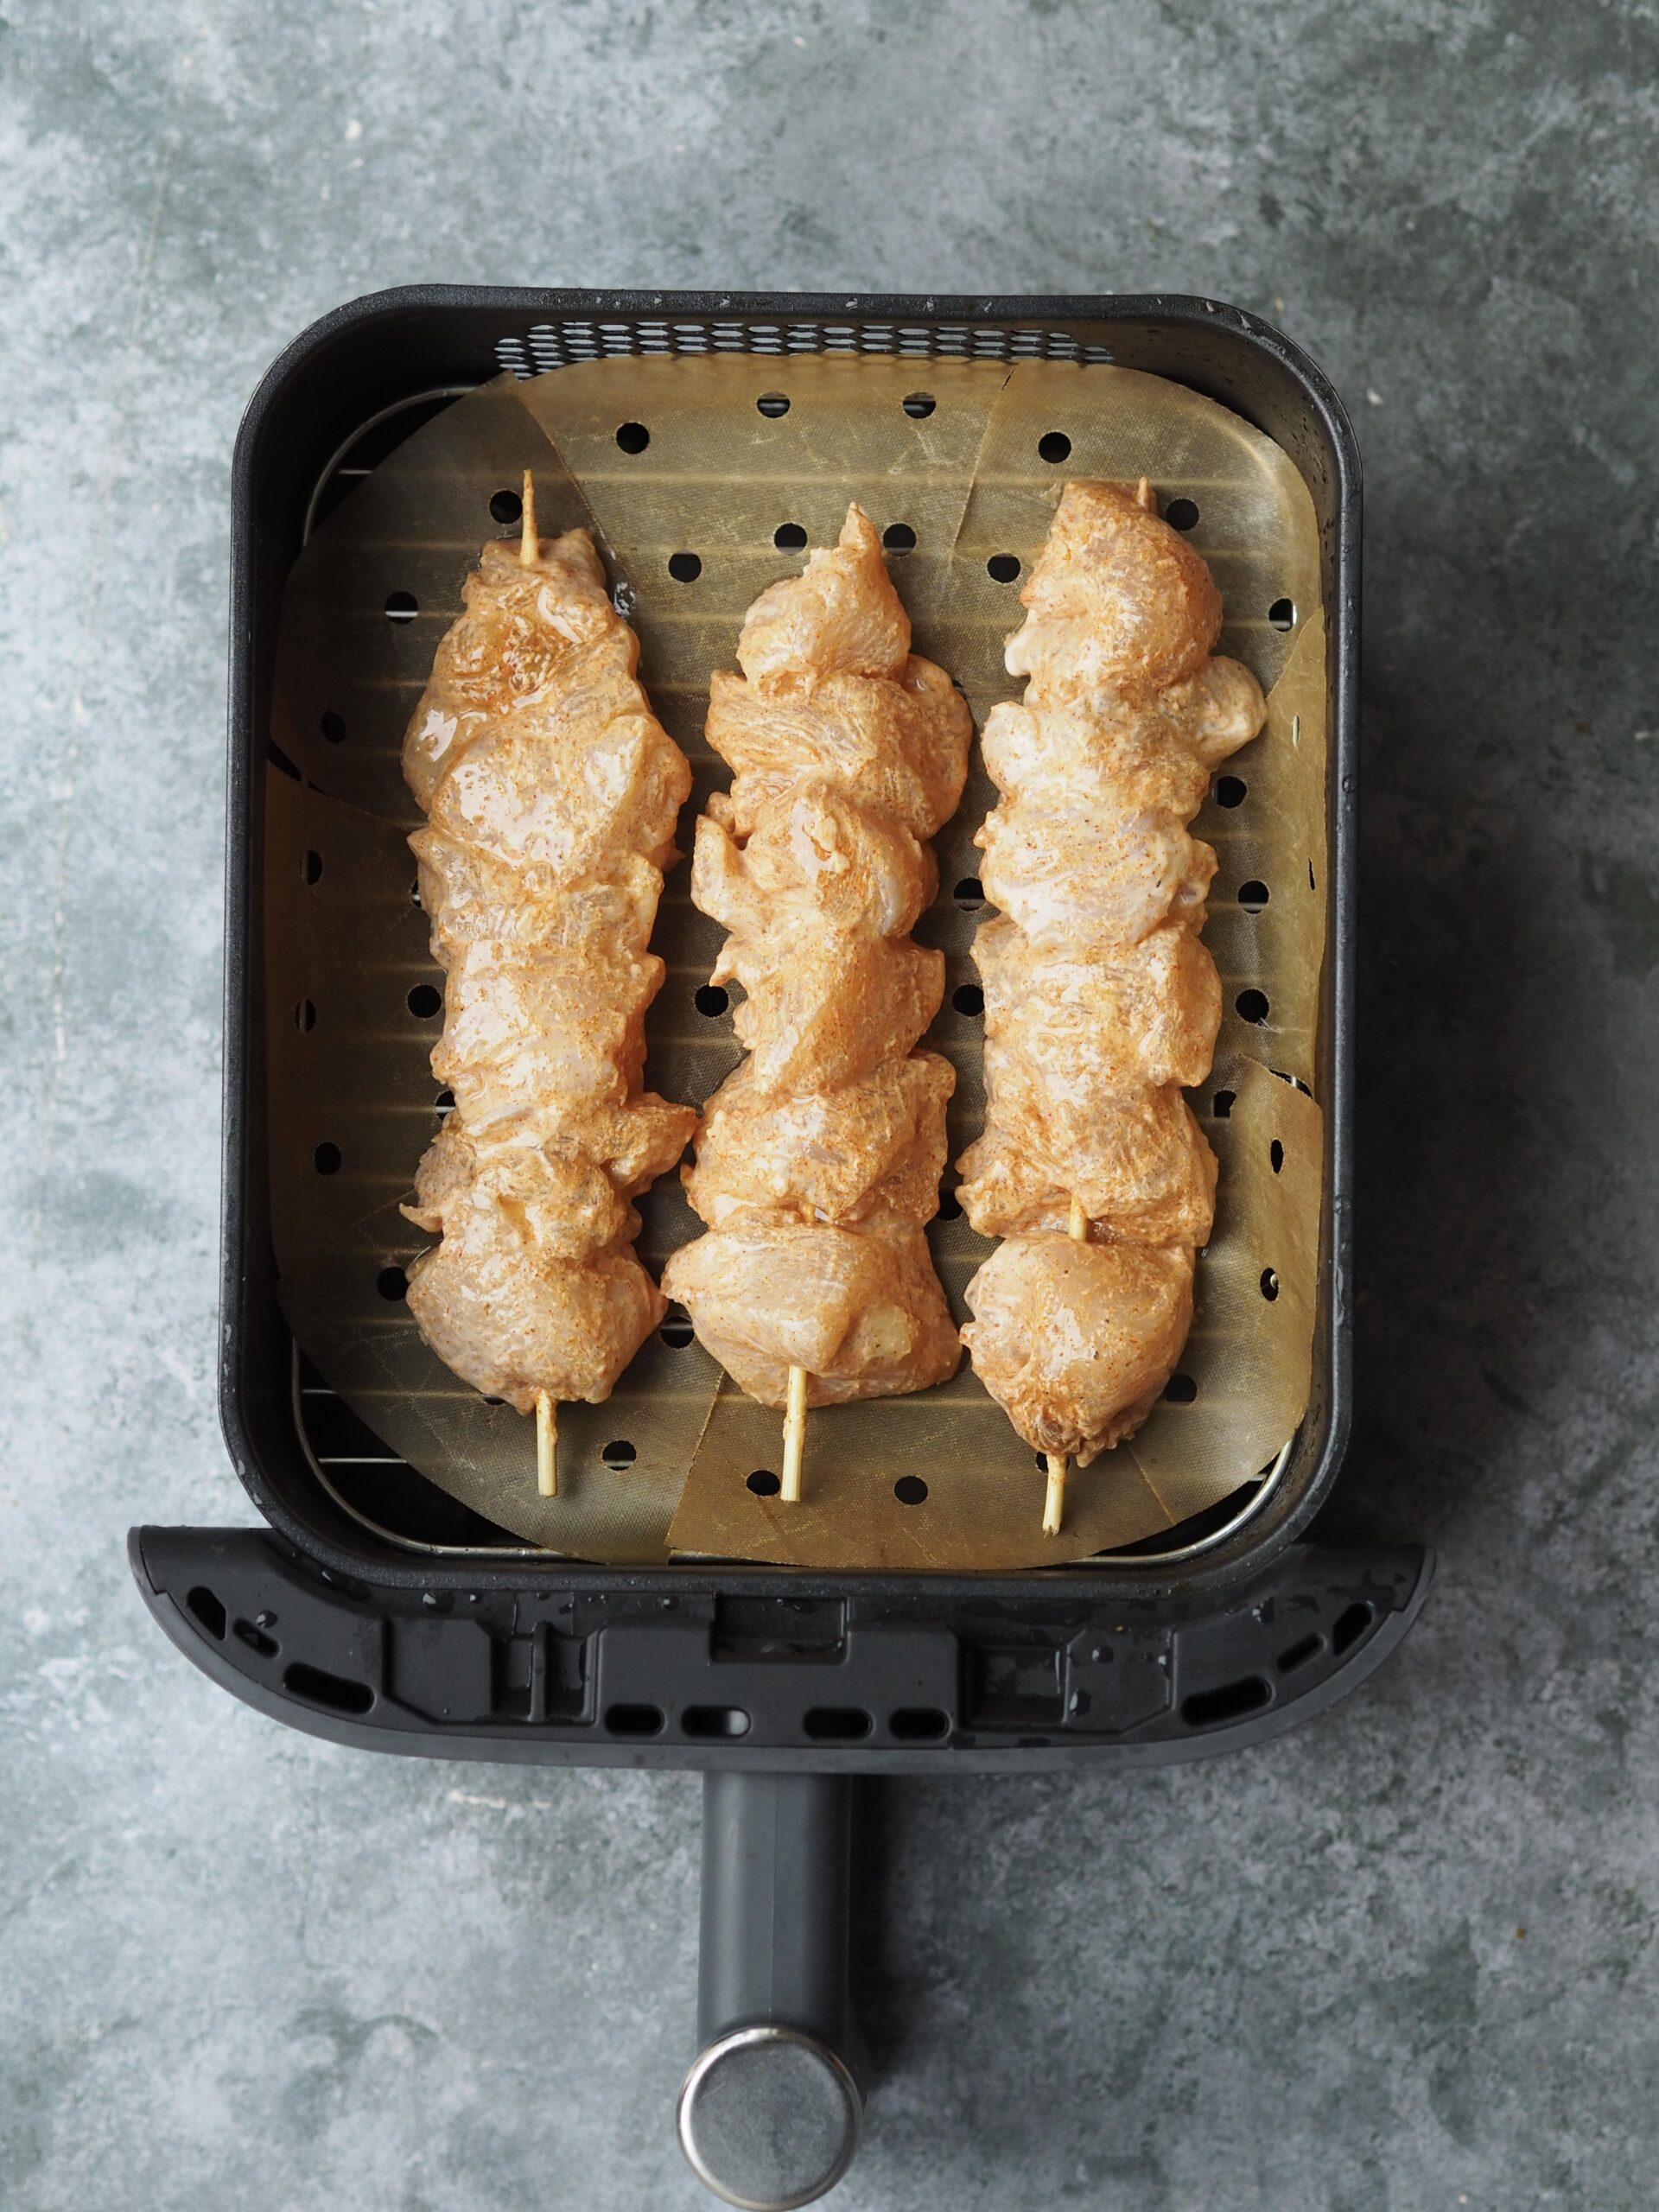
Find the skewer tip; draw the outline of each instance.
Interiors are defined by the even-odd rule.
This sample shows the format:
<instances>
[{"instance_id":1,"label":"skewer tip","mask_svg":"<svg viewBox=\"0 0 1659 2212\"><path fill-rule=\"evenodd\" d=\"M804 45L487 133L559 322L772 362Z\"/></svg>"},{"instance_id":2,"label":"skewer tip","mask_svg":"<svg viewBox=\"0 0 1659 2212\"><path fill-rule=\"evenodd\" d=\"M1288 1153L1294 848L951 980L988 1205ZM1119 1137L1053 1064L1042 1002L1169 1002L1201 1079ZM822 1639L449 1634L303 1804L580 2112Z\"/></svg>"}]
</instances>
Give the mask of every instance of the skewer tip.
<instances>
[{"instance_id":1,"label":"skewer tip","mask_svg":"<svg viewBox=\"0 0 1659 2212\"><path fill-rule=\"evenodd\" d=\"M1045 1535L1058 1535L1062 1529L1065 1486L1069 1463L1066 1454L1046 1454L1046 1485L1042 1526Z\"/></svg>"},{"instance_id":2,"label":"skewer tip","mask_svg":"<svg viewBox=\"0 0 1659 2212\"><path fill-rule=\"evenodd\" d=\"M557 1404L544 1393L538 1396L536 1406L537 1482L539 1496L550 1498L557 1496L556 1443Z\"/></svg>"},{"instance_id":3,"label":"skewer tip","mask_svg":"<svg viewBox=\"0 0 1659 2212\"><path fill-rule=\"evenodd\" d=\"M784 1438L784 1457L779 1501L791 1503L801 1502L808 1373L804 1367L793 1366L789 1369Z\"/></svg>"},{"instance_id":4,"label":"skewer tip","mask_svg":"<svg viewBox=\"0 0 1659 2212\"><path fill-rule=\"evenodd\" d=\"M523 474L521 543L519 555L521 564L527 568L535 566L539 556L539 540L537 533L533 474L527 467Z\"/></svg>"}]
</instances>

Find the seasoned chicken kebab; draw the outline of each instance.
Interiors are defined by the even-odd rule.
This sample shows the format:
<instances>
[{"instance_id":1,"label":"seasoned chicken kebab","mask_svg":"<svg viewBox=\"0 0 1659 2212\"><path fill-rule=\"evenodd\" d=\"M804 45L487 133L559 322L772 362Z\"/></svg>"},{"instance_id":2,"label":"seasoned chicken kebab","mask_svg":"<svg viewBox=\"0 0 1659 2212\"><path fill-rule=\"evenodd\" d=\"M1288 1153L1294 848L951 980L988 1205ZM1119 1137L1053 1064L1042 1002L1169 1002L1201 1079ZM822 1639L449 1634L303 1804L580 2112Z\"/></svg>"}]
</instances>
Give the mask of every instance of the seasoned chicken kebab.
<instances>
[{"instance_id":1,"label":"seasoned chicken kebab","mask_svg":"<svg viewBox=\"0 0 1659 2212\"><path fill-rule=\"evenodd\" d=\"M985 766L1004 797L979 832L984 893L1001 914L979 928L974 949L985 993L987 1127L961 1160L960 1200L975 1230L1006 1239L968 1286L974 1321L962 1332L977 1373L1027 1442L1050 1458L1046 1528L1057 1530L1066 1459L1085 1465L1141 1425L1173 1371L1191 1325L1195 1249L1209 1239L1217 1164L1181 1094L1209 1073L1220 1015L1219 979L1199 939L1216 855L1188 833L1217 766L1261 729L1266 709L1255 678L1236 661L1213 656L1222 603L1203 559L1158 516L1149 485L1140 486L1076 480L1066 486L1046 543L1021 597L1029 614L1006 652L1008 671L1028 677L1024 702L995 707L983 729Z\"/></svg>"},{"instance_id":2,"label":"seasoned chicken kebab","mask_svg":"<svg viewBox=\"0 0 1659 2212\"><path fill-rule=\"evenodd\" d=\"M676 1161L696 1127L696 1111L641 1091L645 1017L664 970L647 949L677 813L691 785L689 765L652 714L635 676L639 639L612 607L600 558L583 530L545 542L536 537L532 486L527 476L522 543L490 542L464 588L464 611L444 637L404 745L404 774L428 820L411 837L435 954L448 972L444 1027L431 1065L455 1105L419 1165L409 1218L442 1239L410 1268L408 1302L424 1338L454 1371L480 1391L538 1414L538 1468L544 1495L554 1490L553 1416L559 1401L602 1401L666 1308L631 1247L639 1220L629 1202Z\"/></svg>"},{"instance_id":3,"label":"seasoned chicken kebab","mask_svg":"<svg viewBox=\"0 0 1659 2212\"><path fill-rule=\"evenodd\" d=\"M696 831L692 898L731 932L713 976L744 989L734 1027L751 1055L710 1100L687 1192L710 1232L672 1255L663 1287L687 1306L700 1339L750 1395L791 1412L798 1477L799 1421L805 1407L909 1391L939 1382L956 1370L961 1352L923 1231L936 1208L954 1070L937 1054L912 1049L940 1006L944 961L907 935L938 887L929 839L958 805L972 730L969 712L943 670L910 653L910 623L886 570L875 528L854 505L835 550L813 553L804 574L771 585L751 606L736 648L741 671L714 676L707 737L735 772L730 793L714 796ZM784 1496L795 1495L786 1447Z\"/></svg>"}]
</instances>

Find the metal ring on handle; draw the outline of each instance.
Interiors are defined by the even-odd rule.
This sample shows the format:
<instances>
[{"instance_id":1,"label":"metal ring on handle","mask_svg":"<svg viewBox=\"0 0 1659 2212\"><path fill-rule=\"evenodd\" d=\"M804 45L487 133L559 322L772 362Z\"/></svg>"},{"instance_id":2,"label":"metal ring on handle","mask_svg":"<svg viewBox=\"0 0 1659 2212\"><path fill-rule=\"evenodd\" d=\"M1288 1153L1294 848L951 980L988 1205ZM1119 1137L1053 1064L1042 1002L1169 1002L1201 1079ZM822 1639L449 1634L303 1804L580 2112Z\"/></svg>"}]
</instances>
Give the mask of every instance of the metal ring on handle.
<instances>
[{"instance_id":1,"label":"metal ring on handle","mask_svg":"<svg viewBox=\"0 0 1659 2212\"><path fill-rule=\"evenodd\" d=\"M738 2028L701 2051L687 2075L677 2105L676 2126L687 2161L707 2189L742 2212L791 2212L822 2197L842 2178L856 2153L861 2136L863 2106L854 2075L838 2055L817 2038L780 2024L763 2024ZM699 2107L706 2105L712 2080L721 2066L782 2047L813 2062L843 2101L842 2124L838 2142L832 2138L816 2173L785 2175L782 2158L773 2151L775 2177L784 2193L754 2194L755 2186L765 2186L760 2172L743 2176L740 2143L738 2171L722 2173L715 2145L698 2142ZM743 2117L750 2127L766 2125L761 2099L746 2099ZM770 2155L764 2143L756 2143L753 2156L763 2167ZM787 2120L799 2118L799 2100L792 2100L788 2112L776 2115Z\"/></svg>"}]
</instances>

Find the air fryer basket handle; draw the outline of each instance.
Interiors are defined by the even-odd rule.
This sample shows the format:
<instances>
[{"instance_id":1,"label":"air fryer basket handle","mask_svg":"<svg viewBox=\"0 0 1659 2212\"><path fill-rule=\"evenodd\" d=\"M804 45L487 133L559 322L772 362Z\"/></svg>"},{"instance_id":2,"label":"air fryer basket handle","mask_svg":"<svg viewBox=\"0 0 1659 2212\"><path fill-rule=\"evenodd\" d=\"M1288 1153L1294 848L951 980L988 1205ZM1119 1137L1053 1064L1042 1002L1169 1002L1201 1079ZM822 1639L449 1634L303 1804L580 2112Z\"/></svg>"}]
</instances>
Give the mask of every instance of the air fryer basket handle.
<instances>
[{"instance_id":1,"label":"air fryer basket handle","mask_svg":"<svg viewBox=\"0 0 1659 2212\"><path fill-rule=\"evenodd\" d=\"M712 1771L705 1775L697 2056L681 2094L678 2118L681 2139L695 2171L717 2195L742 2206L780 2209L810 2202L839 2180L856 2149L863 2109L849 1986L851 1780L844 1776Z\"/></svg>"}]
</instances>

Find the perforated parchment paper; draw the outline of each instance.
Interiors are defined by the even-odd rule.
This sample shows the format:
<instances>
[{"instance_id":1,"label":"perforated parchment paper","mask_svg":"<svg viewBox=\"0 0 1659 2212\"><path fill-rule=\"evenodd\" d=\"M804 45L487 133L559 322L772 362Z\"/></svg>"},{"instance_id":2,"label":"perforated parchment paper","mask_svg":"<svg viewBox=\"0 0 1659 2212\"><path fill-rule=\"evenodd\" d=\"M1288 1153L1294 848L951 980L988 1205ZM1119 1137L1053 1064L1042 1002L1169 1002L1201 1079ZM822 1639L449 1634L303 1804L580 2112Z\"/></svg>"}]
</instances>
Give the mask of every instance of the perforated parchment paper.
<instances>
[{"instance_id":1,"label":"perforated parchment paper","mask_svg":"<svg viewBox=\"0 0 1659 2212\"><path fill-rule=\"evenodd\" d=\"M1297 472L1274 444L1217 404L1160 378L1105 365L736 357L606 360L483 387L415 433L321 524L289 581L275 687L266 858L274 1230L284 1311L303 1351L371 1428L430 1480L526 1541L569 1555L637 1563L682 1552L823 1566L981 1569L1058 1563L1157 1534L1249 1483L1292 1435L1306 1402L1318 1256L1321 1118L1312 1092L1325 894L1325 668L1315 517ZM1040 1536L1042 1473L968 1368L937 1391L811 1414L804 1504L786 1510L747 1484L779 1462L779 1416L747 1401L671 1316L602 1407L561 1408L559 1497L537 1496L532 1423L477 1397L424 1348L397 1294L400 1271L427 1241L397 1212L439 1116L427 1059L442 1019L405 836L419 819L398 765L403 731L483 537L505 531L489 503L534 467L543 531L590 526L643 645L641 676L697 777L681 832L725 773L701 738L709 671L730 665L742 613L759 588L802 559L774 541L785 524L829 543L854 497L895 540L890 564L924 652L961 682L977 721L1019 689L1001 664L1020 589L1067 476L1150 477L1213 569L1227 609L1223 643L1269 687L1268 728L1232 762L1196 827L1220 856L1206 938L1222 973L1225 1012L1214 1078L1192 1102L1222 1162L1217 1231L1198 1264L1196 1319L1178 1382L1135 1439L1071 1478L1062 1537ZM690 906L684 863L669 876L655 940L669 976L648 1024L648 1082L668 1096L702 1103L740 1058L728 1014L697 1007L721 933ZM961 810L938 838L942 895L916 933L947 955L947 1000L927 1040L956 1065L951 1156L979 1132L982 1020L953 996L976 982L970 942L982 914L973 833L996 797L976 758ZM990 1243L970 1233L948 1194L930 1238L953 1310ZM640 1253L652 1270L700 1227L671 1176L645 1201Z\"/></svg>"}]
</instances>

